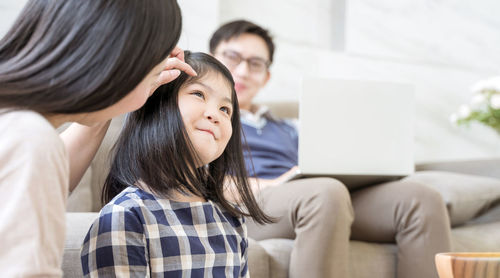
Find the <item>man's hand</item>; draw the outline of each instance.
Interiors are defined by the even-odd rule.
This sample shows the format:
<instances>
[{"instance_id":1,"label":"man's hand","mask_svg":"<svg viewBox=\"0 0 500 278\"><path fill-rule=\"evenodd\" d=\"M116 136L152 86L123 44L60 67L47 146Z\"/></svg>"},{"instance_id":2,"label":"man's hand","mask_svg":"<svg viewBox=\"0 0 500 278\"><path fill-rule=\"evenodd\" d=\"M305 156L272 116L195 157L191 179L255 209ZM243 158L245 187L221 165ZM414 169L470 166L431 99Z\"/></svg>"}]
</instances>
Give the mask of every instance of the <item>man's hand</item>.
<instances>
[{"instance_id":1,"label":"man's hand","mask_svg":"<svg viewBox=\"0 0 500 278\"><path fill-rule=\"evenodd\" d=\"M299 170L298 166L295 166L291 168L291 169L284 173L280 176L274 179L273 178L274 183L273 185L275 186L281 184L282 184L288 181L292 178L297 174Z\"/></svg>"},{"instance_id":2,"label":"man's hand","mask_svg":"<svg viewBox=\"0 0 500 278\"><path fill-rule=\"evenodd\" d=\"M297 174L298 170L298 166L294 166L286 172L284 173L280 176L276 178L272 179L271 179L249 178L249 182L253 192L256 193L268 187L277 186L281 184L285 183L290 180L293 176Z\"/></svg>"},{"instance_id":3,"label":"man's hand","mask_svg":"<svg viewBox=\"0 0 500 278\"><path fill-rule=\"evenodd\" d=\"M294 166L286 172L280 176L274 179L264 179L249 177L248 180L250 186L253 193L256 195L265 188L279 185L285 183L291 179L295 174L297 174L299 169L298 166ZM238 203L240 199L238 193L234 190L234 186L233 181L230 177L227 177L225 184L225 188L224 192L227 199Z\"/></svg>"}]
</instances>

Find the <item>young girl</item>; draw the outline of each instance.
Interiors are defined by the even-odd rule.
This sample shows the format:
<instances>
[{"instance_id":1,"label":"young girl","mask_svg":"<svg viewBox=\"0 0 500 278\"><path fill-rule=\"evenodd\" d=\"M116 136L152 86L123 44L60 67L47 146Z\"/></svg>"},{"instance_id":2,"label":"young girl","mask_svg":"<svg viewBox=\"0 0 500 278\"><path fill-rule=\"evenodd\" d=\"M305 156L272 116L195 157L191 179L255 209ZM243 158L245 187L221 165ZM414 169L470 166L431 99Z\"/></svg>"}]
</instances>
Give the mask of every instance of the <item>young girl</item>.
<instances>
[{"instance_id":1,"label":"young girl","mask_svg":"<svg viewBox=\"0 0 500 278\"><path fill-rule=\"evenodd\" d=\"M180 69L193 73L189 66L182 61L182 52L175 48L181 32L181 13L175 0L129 1L83 1L79 0L47 1L32 0L28 2L9 32L0 41L0 271L3 277L62 277L61 264L65 233L65 211L70 182L75 185L90 162L107 128L106 121L117 115L138 109L157 87L175 78ZM62 141L55 129L65 122L78 122L92 127L73 126ZM80 144L82 137L90 138Z\"/></svg>"},{"instance_id":2,"label":"young girl","mask_svg":"<svg viewBox=\"0 0 500 278\"><path fill-rule=\"evenodd\" d=\"M84 241L81 256L83 271L86 276L151 277L248 277L247 260L248 244L243 216L251 216L260 223L269 222L269 218L258 207L248 185L242 154L238 104L231 73L214 58L206 54L185 52L185 60L199 74L194 78L182 73L178 79L158 89L141 109L129 115L115 147L115 157L103 190L103 200L109 203L101 210L99 218L94 222ZM231 204L224 195L224 180L230 176L246 213Z\"/></svg>"}]
</instances>

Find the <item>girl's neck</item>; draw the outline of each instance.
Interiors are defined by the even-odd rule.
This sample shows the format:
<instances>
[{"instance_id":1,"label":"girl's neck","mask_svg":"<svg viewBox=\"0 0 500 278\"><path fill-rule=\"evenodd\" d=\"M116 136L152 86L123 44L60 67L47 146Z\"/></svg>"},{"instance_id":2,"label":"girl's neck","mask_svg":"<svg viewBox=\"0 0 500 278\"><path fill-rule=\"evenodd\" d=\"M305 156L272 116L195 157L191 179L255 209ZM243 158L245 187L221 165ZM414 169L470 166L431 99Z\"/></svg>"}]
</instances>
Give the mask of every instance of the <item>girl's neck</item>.
<instances>
[{"instance_id":1,"label":"girl's neck","mask_svg":"<svg viewBox=\"0 0 500 278\"><path fill-rule=\"evenodd\" d=\"M174 192L173 190L171 194L173 202L174 201L181 202L206 202L206 199L202 197L194 195L185 195L175 190Z\"/></svg>"},{"instance_id":2,"label":"girl's neck","mask_svg":"<svg viewBox=\"0 0 500 278\"><path fill-rule=\"evenodd\" d=\"M204 198L196 195L185 195L180 192L176 190L172 190L170 194L169 195L170 197L168 198L172 200L172 201L181 202L206 202L208 201ZM136 186L145 191L151 194L153 194L153 193L143 181L137 181Z\"/></svg>"}]
</instances>

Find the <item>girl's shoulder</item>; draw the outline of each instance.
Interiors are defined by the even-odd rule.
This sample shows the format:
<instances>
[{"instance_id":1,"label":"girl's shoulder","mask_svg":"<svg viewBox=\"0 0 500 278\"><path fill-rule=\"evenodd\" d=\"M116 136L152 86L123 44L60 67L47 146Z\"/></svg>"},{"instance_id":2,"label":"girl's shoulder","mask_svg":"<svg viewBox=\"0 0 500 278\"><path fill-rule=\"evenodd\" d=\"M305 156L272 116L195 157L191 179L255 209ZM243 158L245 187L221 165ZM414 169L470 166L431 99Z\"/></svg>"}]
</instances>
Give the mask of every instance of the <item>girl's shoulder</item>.
<instances>
[{"instance_id":1,"label":"girl's shoulder","mask_svg":"<svg viewBox=\"0 0 500 278\"><path fill-rule=\"evenodd\" d=\"M104 212L115 209L116 211L117 207L127 210L133 210L133 209L146 206L148 202L146 201L156 201L156 198L152 195L144 191L137 187L133 186L129 186L123 190L117 195L108 203L103 207L102 212Z\"/></svg>"},{"instance_id":2,"label":"girl's shoulder","mask_svg":"<svg viewBox=\"0 0 500 278\"><path fill-rule=\"evenodd\" d=\"M125 230L134 227L133 229L137 232L143 232L142 225L147 222L149 209L146 207L148 203L144 201L150 197L142 193L146 193L135 186L129 186L117 195L100 210L98 219L96 219L92 228L98 229L100 233L107 231Z\"/></svg>"}]
</instances>

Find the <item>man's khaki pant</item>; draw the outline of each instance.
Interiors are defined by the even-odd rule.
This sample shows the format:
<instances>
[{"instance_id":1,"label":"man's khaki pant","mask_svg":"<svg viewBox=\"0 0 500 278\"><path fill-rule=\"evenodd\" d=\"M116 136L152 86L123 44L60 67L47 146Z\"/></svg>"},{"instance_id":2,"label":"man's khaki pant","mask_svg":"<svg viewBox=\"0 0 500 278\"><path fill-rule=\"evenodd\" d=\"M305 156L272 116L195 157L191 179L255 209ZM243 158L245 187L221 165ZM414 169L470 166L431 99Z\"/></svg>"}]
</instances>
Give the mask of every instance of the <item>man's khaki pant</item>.
<instances>
[{"instance_id":1,"label":"man's khaki pant","mask_svg":"<svg viewBox=\"0 0 500 278\"><path fill-rule=\"evenodd\" d=\"M277 186L267 188L260 192L258 199L265 212L279 218L278 222L261 226L248 219L248 231L250 237L259 240L271 238L284 238L295 239L294 247L291 256L289 272L290 277L331 277L348 278L349 239L383 243L396 243L398 247L397 278L438 278L434 264L434 254L450 251L450 225L445 205L439 193L423 185L403 180L376 185L355 191L350 194L341 182L330 178L312 178L293 181Z\"/></svg>"}]
</instances>

